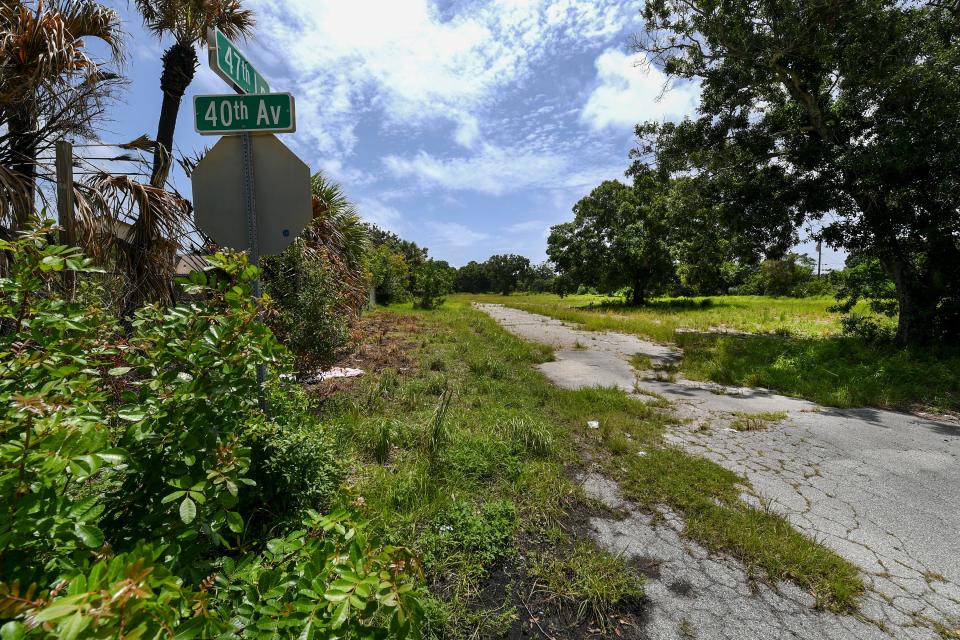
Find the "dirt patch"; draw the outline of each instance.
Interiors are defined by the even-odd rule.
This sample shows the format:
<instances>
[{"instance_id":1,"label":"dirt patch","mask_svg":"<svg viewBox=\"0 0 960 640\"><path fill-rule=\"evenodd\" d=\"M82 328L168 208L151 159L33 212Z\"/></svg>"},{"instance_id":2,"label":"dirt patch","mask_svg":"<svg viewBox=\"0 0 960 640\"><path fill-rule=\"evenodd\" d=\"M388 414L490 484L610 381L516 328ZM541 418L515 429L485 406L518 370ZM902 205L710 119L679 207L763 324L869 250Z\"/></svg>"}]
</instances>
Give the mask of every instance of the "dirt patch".
<instances>
[{"instance_id":1,"label":"dirt patch","mask_svg":"<svg viewBox=\"0 0 960 640\"><path fill-rule=\"evenodd\" d=\"M693 584L687 580L680 579L672 582L666 587L675 594L681 596L690 596L693 589Z\"/></svg>"},{"instance_id":2,"label":"dirt patch","mask_svg":"<svg viewBox=\"0 0 960 640\"><path fill-rule=\"evenodd\" d=\"M410 338L421 330L421 324L417 317L385 312L374 312L362 317L351 332L352 349L349 355L337 362L334 367L361 369L367 375L380 373L389 368L401 373L416 372L419 363L414 356L418 344ZM349 390L358 383L359 378L338 378L306 386L309 392L322 398L326 398L342 391Z\"/></svg>"}]
</instances>

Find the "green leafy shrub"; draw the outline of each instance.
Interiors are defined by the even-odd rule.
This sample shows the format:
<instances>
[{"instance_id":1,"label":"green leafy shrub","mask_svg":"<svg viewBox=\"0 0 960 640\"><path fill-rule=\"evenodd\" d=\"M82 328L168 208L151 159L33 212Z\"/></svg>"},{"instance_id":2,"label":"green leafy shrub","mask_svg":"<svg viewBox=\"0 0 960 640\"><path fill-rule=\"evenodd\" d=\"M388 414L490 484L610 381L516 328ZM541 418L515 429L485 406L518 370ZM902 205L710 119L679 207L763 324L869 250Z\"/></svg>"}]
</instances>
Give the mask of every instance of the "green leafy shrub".
<instances>
[{"instance_id":1,"label":"green leafy shrub","mask_svg":"<svg viewBox=\"0 0 960 640\"><path fill-rule=\"evenodd\" d=\"M256 363L279 363L284 353L269 330L256 322L258 311L250 296L250 282L258 273L242 257L216 256L216 271L194 274L187 286L193 302L165 310L149 307L137 312L129 339L95 304L66 301L55 294L62 271L93 271L78 250L46 244L53 229L41 228L0 244L10 267L0 281L0 552L0 637L6 638L221 637L403 637L416 632L421 609L415 583L419 569L408 551L368 539L347 511L324 517L308 512L302 528L263 545L252 539L237 543L253 513L239 489L252 484L250 434L290 425L266 423L257 405Z\"/></svg>"},{"instance_id":2,"label":"green leafy shrub","mask_svg":"<svg viewBox=\"0 0 960 640\"><path fill-rule=\"evenodd\" d=\"M440 306L444 303L446 295L452 291L455 271L444 261L428 260L419 267L416 272L416 280L414 290L414 306L423 309L433 309Z\"/></svg>"},{"instance_id":3,"label":"green leafy shrub","mask_svg":"<svg viewBox=\"0 0 960 640\"><path fill-rule=\"evenodd\" d=\"M444 562L463 557L478 567L490 567L506 553L509 547L508 543L516 528L516 509L511 501L503 500L488 502L478 507L466 502L455 503L437 519L432 530L423 536L424 562L427 567L434 569Z\"/></svg>"},{"instance_id":4,"label":"green leafy shrub","mask_svg":"<svg viewBox=\"0 0 960 640\"><path fill-rule=\"evenodd\" d=\"M370 266L371 278L375 291L376 303L381 304L390 304L409 300L410 296L409 285L411 273L410 267L402 254L394 251L385 244L381 244L372 251L370 257Z\"/></svg>"},{"instance_id":5,"label":"green leafy shrub","mask_svg":"<svg viewBox=\"0 0 960 640\"><path fill-rule=\"evenodd\" d=\"M306 420L301 423L280 427L272 424L258 440L254 448L252 476L256 483L259 505L277 518L292 513L298 513L305 509L326 510L332 505L344 475L344 470L334 437L328 429L310 420Z\"/></svg>"},{"instance_id":6,"label":"green leafy shrub","mask_svg":"<svg viewBox=\"0 0 960 640\"><path fill-rule=\"evenodd\" d=\"M870 343L889 343L893 341L896 332L895 327L891 322L884 322L875 317L864 316L859 314L851 314L840 319L843 334L847 336L858 337Z\"/></svg>"},{"instance_id":7,"label":"green leafy shrub","mask_svg":"<svg viewBox=\"0 0 960 640\"><path fill-rule=\"evenodd\" d=\"M340 289L336 272L328 267L321 252L310 249L302 239L298 238L282 254L264 259L264 280L265 290L275 302L275 311L267 316L270 327L284 345L294 353L298 370L303 371L330 366L343 354L349 340L351 311L338 302Z\"/></svg>"}]
</instances>

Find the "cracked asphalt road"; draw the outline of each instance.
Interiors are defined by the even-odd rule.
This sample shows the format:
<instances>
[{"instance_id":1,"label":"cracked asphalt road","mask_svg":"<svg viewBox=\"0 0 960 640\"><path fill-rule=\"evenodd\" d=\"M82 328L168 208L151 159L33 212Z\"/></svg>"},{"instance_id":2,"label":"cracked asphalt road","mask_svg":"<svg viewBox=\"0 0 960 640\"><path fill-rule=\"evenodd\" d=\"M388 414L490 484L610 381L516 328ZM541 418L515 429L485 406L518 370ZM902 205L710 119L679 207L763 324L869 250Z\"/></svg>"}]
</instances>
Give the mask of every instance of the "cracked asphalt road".
<instances>
[{"instance_id":1,"label":"cracked asphalt road","mask_svg":"<svg viewBox=\"0 0 960 640\"><path fill-rule=\"evenodd\" d=\"M860 566L869 589L861 600L859 616L838 616L812 610L813 598L788 583L772 589L753 582L736 560L712 557L701 547L681 537L682 521L670 512L657 519L633 510L625 521L597 519L592 524L598 539L609 548L633 555L640 563L655 567L648 590L653 605L648 633L651 638L960 638L960 427L950 423L876 409L837 410L755 389L730 388L684 380L664 381L637 373L627 360L634 354L646 354L655 363L670 363L680 358L676 350L628 335L582 331L553 319L497 305L476 305L519 337L555 346L556 360L539 366L549 379L561 387L609 386L632 392L652 391L665 396L685 422L667 435L673 442L747 477L753 488L746 501L781 512L796 527ZM784 411L789 418L763 431L741 432L728 429L734 412ZM592 475L583 481L587 491L613 505L626 508L612 482Z\"/></svg>"}]
</instances>

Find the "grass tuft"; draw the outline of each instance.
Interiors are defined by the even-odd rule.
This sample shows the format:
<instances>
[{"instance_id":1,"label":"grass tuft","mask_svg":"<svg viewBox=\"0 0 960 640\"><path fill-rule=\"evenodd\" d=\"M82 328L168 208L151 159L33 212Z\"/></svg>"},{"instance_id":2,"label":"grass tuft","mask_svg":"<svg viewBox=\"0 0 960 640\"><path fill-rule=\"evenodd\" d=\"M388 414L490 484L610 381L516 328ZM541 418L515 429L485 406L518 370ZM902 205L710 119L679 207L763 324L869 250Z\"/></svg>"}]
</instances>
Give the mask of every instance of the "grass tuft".
<instances>
[{"instance_id":1,"label":"grass tuft","mask_svg":"<svg viewBox=\"0 0 960 640\"><path fill-rule=\"evenodd\" d=\"M532 557L529 571L541 584L550 597L558 598L573 605L576 609L578 621L590 616L593 623L604 629L610 624L609 617L612 608L617 605L640 600L644 594L644 581L623 558L598 549L591 542L580 542L572 549L561 553L549 552Z\"/></svg>"},{"instance_id":2,"label":"grass tuft","mask_svg":"<svg viewBox=\"0 0 960 640\"><path fill-rule=\"evenodd\" d=\"M734 419L729 425L732 429L743 432L756 431L763 431L767 429L772 425L783 421L788 418L788 414L784 412L765 412L753 413L737 412Z\"/></svg>"}]
</instances>

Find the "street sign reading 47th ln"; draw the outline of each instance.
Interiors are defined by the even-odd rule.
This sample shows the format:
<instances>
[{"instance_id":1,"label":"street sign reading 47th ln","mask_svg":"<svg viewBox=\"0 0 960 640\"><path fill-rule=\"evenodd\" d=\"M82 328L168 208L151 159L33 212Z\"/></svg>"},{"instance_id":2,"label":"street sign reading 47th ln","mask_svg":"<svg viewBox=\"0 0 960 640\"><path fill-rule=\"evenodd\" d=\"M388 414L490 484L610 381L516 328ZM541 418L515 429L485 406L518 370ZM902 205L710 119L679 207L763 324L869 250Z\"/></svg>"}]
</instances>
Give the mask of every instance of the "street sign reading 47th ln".
<instances>
[{"instance_id":1,"label":"street sign reading 47th ln","mask_svg":"<svg viewBox=\"0 0 960 640\"><path fill-rule=\"evenodd\" d=\"M285 133L295 131L296 127L294 97L288 93L276 93L272 94L214 95L194 96L195 130L202 135L218 135L244 133Z\"/></svg>"},{"instance_id":2,"label":"street sign reading 47th ln","mask_svg":"<svg viewBox=\"0 0 960 640\"><path fill-rule=\"evenodd\" d=\"M251 94L256 93L268 93L270 89L269 84L242 53L236 45L232 42L218 29L211 29L208 34L209 61L211 68L234 88L239 93Z\"/></svg>"}]
</instances>

